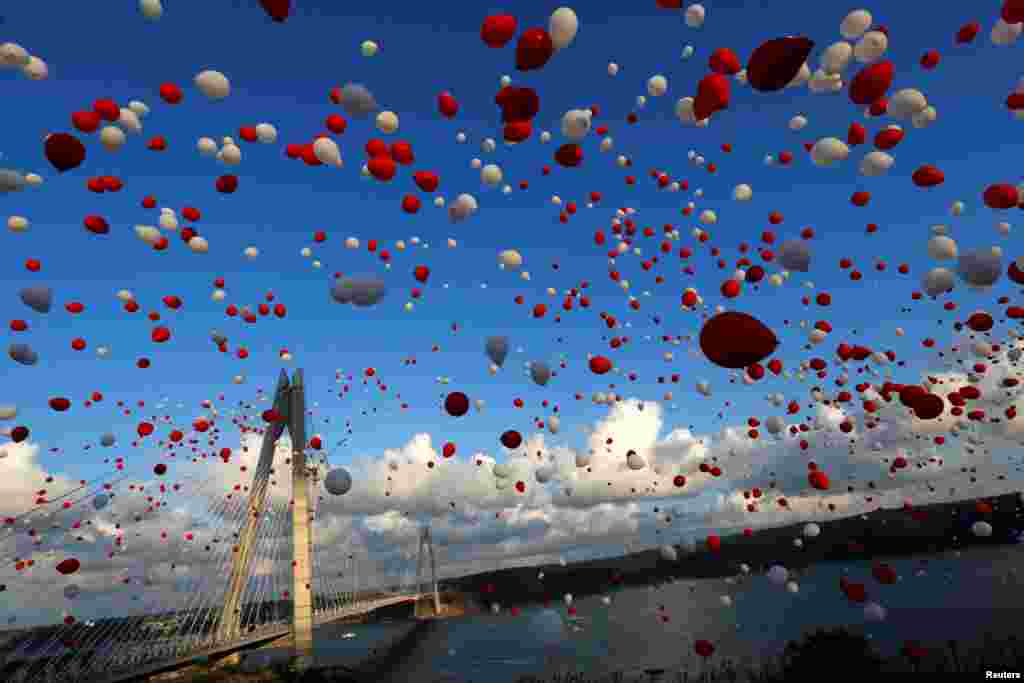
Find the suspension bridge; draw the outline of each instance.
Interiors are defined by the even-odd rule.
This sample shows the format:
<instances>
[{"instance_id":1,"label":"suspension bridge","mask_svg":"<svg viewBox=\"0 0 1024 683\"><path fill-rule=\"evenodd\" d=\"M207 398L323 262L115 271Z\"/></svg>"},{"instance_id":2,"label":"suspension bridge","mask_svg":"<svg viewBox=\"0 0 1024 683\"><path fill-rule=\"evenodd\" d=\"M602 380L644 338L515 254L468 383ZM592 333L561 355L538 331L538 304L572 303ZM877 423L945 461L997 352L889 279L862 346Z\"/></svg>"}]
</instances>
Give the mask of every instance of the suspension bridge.
<instances>
[{"instance_id":1,"label":"suspension bridge","mask_svg":"<svg viewBox=\"0 0 1024 683\"><path fill-rule=\"evenodd\" d=\"M0 680L11 683L70 683L84 681L119 683L187 666L228 658L238 661L241 650L267 646L290 648L294 667L314 667L314 628L367 615L377 610L410 603L416 608L431 598L433 615L441 615L434 552L429 526L420 529L415 587L359 588L359 557L337 553L342 541L338 529L317 515L322 468L307 440L307 412L302 370L296 370L291 380L283 370L273 396L273 417L264 430L251 485L232 485L214 477L195 477L188 500L200 502L200 509L172 512L189 523L182 540L173 543L160 531L162 542L147 558L147 568L126 614L86 620L68 616L56 624L0 632ZM90 591L83 576L82 585L65 585L64 596L77 599ZM72 503L95 499L104 493L79 493ZM151 591L154 585L171 583L174 590ZM145 515L134 516L137 527L147 528ZM279 441L287 428L290 448Z\"/></svg>"}]
</instances>

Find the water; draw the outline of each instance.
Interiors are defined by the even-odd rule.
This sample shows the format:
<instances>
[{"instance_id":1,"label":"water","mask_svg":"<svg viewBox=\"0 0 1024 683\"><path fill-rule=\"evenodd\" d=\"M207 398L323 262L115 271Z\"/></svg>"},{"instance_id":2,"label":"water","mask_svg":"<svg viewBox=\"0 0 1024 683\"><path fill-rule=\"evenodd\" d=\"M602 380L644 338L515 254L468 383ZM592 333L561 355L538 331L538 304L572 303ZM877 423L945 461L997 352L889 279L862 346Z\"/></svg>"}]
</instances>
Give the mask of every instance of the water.
<instances>
[{"instance_id":1,"label":"water","mask_svg":"<svg viewBox=\"0 0 1024 683\"><path fill-rule=\"evenodd\" d=\"M1024 607L1021 581L1011 574L1024 560L1021 546L974 549L963 554L889 560L901 579L894 585L879 585L871 576L871 561L824 563L792 574L801 587L797 595L770 584L763 575L752 575L731 585L722 579L685 580L657 588L628 588L614 594L611 606L603 605L598 596L575 600L581 631L569 628L564 604L552 602L552 611L538 607L523 609L518 616L484 614L443 621L423 639L389 680L513 683L524 675L560 670L585 671L594 674L647 668L694 666L693 641L703 637L715 643L721 656L744 661L756 661L779 652L787 641L817 627L845 626L864 630L882 653L895 653L907 638L928 641L977 639L987 630L1004 635L1015 631ZM318 657L341 659L401 635L408 626L396 623L339 627L359 634L352 640L317 638ZM889 610L886 622L866 624L862 605L849 604L838 587L844 567L849 581L865 583L869 601L877 601ZM733 598L731 607L720 603L722 594Z\"/></svg>"}]
</instances>

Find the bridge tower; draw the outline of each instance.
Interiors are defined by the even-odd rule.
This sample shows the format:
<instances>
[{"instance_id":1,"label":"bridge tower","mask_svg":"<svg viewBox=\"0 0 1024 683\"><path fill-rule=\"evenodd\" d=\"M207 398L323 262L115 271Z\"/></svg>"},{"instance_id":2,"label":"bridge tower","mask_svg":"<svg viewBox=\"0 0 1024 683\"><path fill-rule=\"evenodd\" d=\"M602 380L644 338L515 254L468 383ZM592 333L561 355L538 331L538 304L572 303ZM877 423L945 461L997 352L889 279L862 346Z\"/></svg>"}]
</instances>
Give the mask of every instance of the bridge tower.
<instances>
[{"instance_id":1,"label":"bridge tower","mask_svg":"<svg viewBox=\"0 0 1024 683\"><path fill-rule=\"evenodd\" d=\"M293 448L291 454L292 496L293 582L291 594L293 602L292 636L294 652L300 668L309 664L313 656L312 539L308 470L306 465L305 400L302 369L295 371L291 381L285 371L281 372L274 396L273 409L282 419L268 425L263 436L260 453L248 502L248 515L239 536L238 549L235 553L217 633L218 640L229 640L241 636L242 598L251 575L260 519L265 512L269 481L277 441L287 427Z\"/></svg>"},{"instance_id":2,"label":"bridge tower","mask_svg":"<svg viewBox=\"0 0 1024 683\"><path fill-rule=\"evenodd\" d=\"M424 550L429 555L430 571L430 589L433 594L434 612L435 616L441 616L441 608L437 582L435 557L430 526L425 524L421 529L419 537L416 578L417 593L421 593L424 580L423 574L426 568L424 564Z\"/></svg>"}]
</instances>

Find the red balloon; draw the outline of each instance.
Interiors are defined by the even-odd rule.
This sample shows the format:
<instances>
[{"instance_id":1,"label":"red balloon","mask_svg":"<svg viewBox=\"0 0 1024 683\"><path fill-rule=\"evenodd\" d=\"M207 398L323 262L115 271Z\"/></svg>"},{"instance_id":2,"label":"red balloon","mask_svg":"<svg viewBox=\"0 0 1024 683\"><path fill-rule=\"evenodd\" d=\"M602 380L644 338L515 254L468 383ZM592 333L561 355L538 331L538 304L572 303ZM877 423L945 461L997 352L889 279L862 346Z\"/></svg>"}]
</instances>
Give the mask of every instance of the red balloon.
<instances>
[{"instance_id":1,"label":"red balloon","mask_svg":"<svg viewBox=\"0 0 1024 683\"><path fill-rule=\"evenodd\" d=\"M901 128L895 127L888 127L878 132L875 137L874 142L876 148L884 151L894 148L904 137L904 132Z\"/></svg>"},{"instance_id":2,"label":"red balloon","mask_svg":"<svg viewBox=\"0 0 1024 683\"><path fill-rule=\"evenodd\" d=\"M109 234L109 225L103 217L96 215L89 215L84 219L83 223L86 229L94 234Z\"/></svg>"},{"instance_id":3,"label":"red balloon","mask_svg":"<svg viewBox=\"0 0 1024 683\"><path fill-rule=\"evenodd\" d=\"M412 147L410 143L403 141L399 141L392 144L390 148L390 156L393 160L402 165L410 165L414 160L414 155Z\"/></svg>"},{"instance_id":4,"label":"red balloon","mask_svg":"<svg viewBox=\"0 0 1024 683\"><path fill-rule=\"evenodd\" d=\"M1001 18L1008 24L1015 24L1024 22L1024 0L1005 0L1001 9Z\"/></svg>"},{"instance_id":5,"label":"red balloon","mask_svg":"<svg viewBox=\"0 0 1024 683\"><path fill-rule=\"evenodd\" d=\"M730 369L743 369L761 361L774 353L779 343L774 333L756 318L744 313L730 311L721 313L708 320L702 328L699 339L701 350L710 361L718 366Z\"/></svg>"},{"instance_id":6,"label":"red balloon","mask_svg":"<svg viewBox=\"0 0 1024 683\"><path fill-rule=\"evenodd\" d=\"M1017 188L1013 185L1007 184L993 184L986 189L983 194L984 203L990 208L995 209L1008 209L1017 206L1019 202L1019 197Z\"/></svg>"},{"instance_id":7,"label":"red balloon","mask_svg":"<svg viewBox=\"0 0 1024 683\"><path fill-rule=\"evenodd\" d=\"M260 3L266 13L274 22L283 23L289 17L291 6L291 0L260 0Z\"/></svg>"},{"instance_id":8,"label":"red balloon","mask_svg":"<svg viewBox=\"0 0 1024 683\"><path fill-rule=\"evenodd\" d=\"M457 115L459 108L459 103L447 90L438 96L438 109L442 116L450 119Z\"/></svg>"},{"instance_id":9,"label":"red balloon","mask_svg":"<svg viewBox=\"0 0 1024 683\"><path fill-rule=\"evenodd\" d=\"M994 321L991 315L986 312L981 311L973 313L967 320L966 324L970 329L976 332L986 332L992 329Z\"/></svg>"},{"instance_id":10,"label":"red balloon","mask_svg":"<svg viewBox=\"0 0 1024 683\"><path fill-rule=\"evenodd\" d=\"M544 28L532 28L527 30L520 36L516 49L516 70L525 71L540 69L546 64L554 53L554 47L551 37Z\"/></svg>"},{"instance_id":11,"label":"red balloon","mask_svg":"<svg viewBox=\"0 0 1024 683\"><path fill-rule=\"evenodd\" d=\"M423 265L419 265L414 270L414 276L417 281L421 283L426 283L430 275L430 271L428 267Z\"/></svg>"},{"instance_id":12,"label":"red balloon","mask_svg":"<svg viewBox=\"0 0 1024 683\"><path fill-rule=\"evenodd\" d=\"M939 169L932 165L924 165L915 170L912 175L912 179L915 185L919 187L934 187L944 182L944 173Z\"/></svg>"},{"instance_id":13,"label":"red balloon","mask_svg":"<svg viewBox=\"0 0 1024 683\"><path fill-rule=\"evenodd\" d=\"M237 190L239 182L237 176L231 175L221 175L216 181L215 186L218 192L225 194L229 194L233 193Z\"/></svg>"},{"instance_id":14,"label":"red balloon","mask_svg":"<svg viewBox=\"0 0 1024 683\"><path fill-rule=\"evenodd\" d=\"M852 146L853 146L865 143L867 131L864 126L858 122L854 122L849 127L847 135L847 143Z\"/></svg>"},{"instance_id":15,"label":"red balloon","mask_svg":"<svg viewBox=\"0 0 1024 683\"><path fill-rule=\"evenodd\" d=\"M917 417L922 420L930 420L935 419L943 413L945 404L942 398L936 394L926 393L914 399L911 407Z\"/></svg>"},{"instance_id":16,"label":"red balloon","mask_svg":"<svg viewBox=\"0 0 1024 683\"><path fill-rule=\"evenodd\" d=\"M403 211L410 214L414 214L418 212L422 205L421 200L413 194L406 194L403 198L401 204Z\"/></svg>"},{"instance_id":17,"label":"red balloon","mask_svg":"<svg viewBox=\"0 0 1024 683\"><path fill-rule=\"evenodd\" d=\"M590 359L589 364L590 370L595 374L601 375L605 374L611 370L613 366L612 362L607 358L603 356L594 356Z\"/></svg>"},{"instance_id":18,"label":"red balloon","mask_svg":"<svg viewBox=\"0 0 1024 683\"><path fill-rule=\"evenodd\" d=\"M445 408L447 413L452 416L456 417L465 415L469 409L469 399L463 392L452 392L445 398Z\"/></svg>"},{"instance_id":19,"label":"red balloon","mask_svg":"<svg viewBox=\"0 0 1024 683\"><path fill-rule=\"evenodd\" d=\"M512 430L508 430L501 435L500 440L503 446L510 450L513 450L519 447L522 443L522 436L518 431Z\"/></svg>"},{"instance_id":20,"label":"red balloon","mask_svg":"<svg viewBox=\"0 0 1024 683\"><path fill-rule=\"evenodd\" d=\"M394 160L387 156L377 156L370 159L367 163L367 167L373 177L383 182L388 182L394 177L397 171L397 166Z\"/></svg>"},{"instance_id":21,"label":"red balloon","mask_svg":"<svg viewBox=\"0 0 1024 683\"><path fill-rule=\"evenodd\" d=\"M86 157L86 147L75 137L67 133L56 133L48 136L44 143L44 152L48 161L61 173L75 168L82 164Z\"/></svg>"},{"instance_id":22,"label":"red balloon","mask_svg":"<svg viewBox=\"0 0 1024 683\"><path fill-rule=\"evenodd\" d=\"M86 133L92 133L97 130L102 120L100 115L93 111L80 111L72 113L72 122L75 128L81 132Z\"/></svg>"},{"instance_id":23,"label":"red balloon","mask_svg":"<svg viewBox=\"0 0 1024 683\"><path fill-rule=\"evenodd\" d=\"M167 466L163 463L159 463L154 466L153 471L157 476L161 476L165 474L167 470Z\"/></svg>"},{"instance_id":24,"label":"red balloon","mask_svg":"<svg viewBox=\"0 0 1024 683\"><path fill-rule=\"evenodd\" d=\"M70 402L67 398L59 397L49 399L49 404L52 410L59 412L63 412L70 408Z\"/></svg>"},{"instance_id":25,"label":"red balloon","mask_svg":"<svg viewBox=\"0 0 1024 683\"><path fill-rule=\"evenodd\" d=\"M815 470L809 473L808 478L809 483L814 489L823 491L829 489L830 483L826 474L820 470Z\"/></svg>"},{"instance_id":26,"label":"red balloon","mask_svg":"<svg viewBox=\"0 0 1024 683\"><path fill-rule=\"evenodd\" d=\"M417 171L414 175L414 181L416 184L422 191L430 193L434 192L438 188L439 182L439 178L436 173L428 171Z\"/></svg>"},{"instance_id":27,"label":"red balloon","mask_svg":"<svg viewBox=\"0 0 1024 683\"><path fill-rule=\"evenodd\" d=\"M79 560L72 558L66 558L56 565L57 572L63 575L68 575L77 572L81 566Z\"/></svg>"},{"instance_id":28,"label":"red balloon","mask_svg":"<svg viewBox=\"0 0 1024 683\"><path fill-rule=\"evenodd\" d=\"M159 96L167 103L173 105L180 103L183 99L183 93L180 87L173 83L164 83L159 88Z\"/></svg>"},{"instance_id":29,"label":"red balloon","mask_svg":"<svg viewBox=\"0 0 1024 683\"><path fill-rule=\"evenodd\" d=\"M716 112L728 107L730 99L730 84L728 78L718 73L712 73L704 77L698 85L698 92L693 104L694 117L699 121L707 118Z\"/></svg>"},{"instance_id":30,"label":"red balloon","mask_svg":"<svg viewBox=\"0 0 1024 683\"><path fill-rule=\"evenodd\" d=\"M936 50L930 50L921 57L920 62L921 67L926 70L932 70L936 68L940 61L940 53Z\"/></svg>"},{"instance_id":31,"label":"red balloon","mask_svg":"<svg viewBox=\"0 0 1024 683\"><path fill-rule=\"evenodd\" d=\"M715 650L714 645L709 641L701 639L695 642L695 652L700 656L706 658L711 656Z\"/></svg>"},{"instance_id":32,"label":"red balloon","mask_svg":"<svg viewBox=\"0 0 1024 683\"><path fill-rule=\"evenodd\" d=\"M456 445L451 442L446 442L443 447L443 452L442 450L443 457L448 458L453 457L456 452Z\"/></svg>"},{"instance_id":33,"label":"red balloon","mask_svg":"<svg viewBox=\"0 0 1024 683\"><path fill-rule=\"evenodd\" d=\"M980 31L980 24L977 22L972 22L962 26L958 31L955 37L957 44L968 44L973 41Z\"/></svg>"},{"instance_id":34,"label":"red balloon","mask_svg":"<svg viewBox=\"0 0 1024 683\"><path fill-rule=\"evenodd\" d=\"M560 146L556 151L554 157L557 163L565 167L575 167L580 165L583 160L583 154L582 149L579 145L572 143L567 143Z\"/></svg>"},{"instance_id":35,"label":"red balloon","mask_svg":"<svg viewBox=\"0 0 1024 683\"><path fill-rule=\"evenodd\" d=\"M532 121L527 119L508 122L504 127L503 132L503 139L508 142L515 143L521 142L529 138L532 132Z\"/></svg>"},{"instance_id":36,"label":"red balloon","mask_svg":"<svg viewBox=\"0 0 1024 683\"><path fill-rule=\"evenodd\" d=\"M534 118L539 111L540 102L539 97L535 90L527 87L505 86L495 95L495 102L502 111L502 121L506 123L516 121L529 120Z\"/></svg>"},{"instance_id":37,"label":"red balloon","mask_svg":"<svg viewBox=\"0 0 1024 683\"><path fill-rule=\"evenodd\" d=\"M491 48L500 48L505 46L514 36L517 28L517 21L514 16L505 14L493 15L486 17L481 27L480 35L483 42Z\"/></svg>"},{"instance_id":38,"label":"red balloon","mask_svg":"<svg viewBox=\"0 0 1024 683\"><path fill-rule=\"evenodd\" d=\"M347 128L347 121L340 115L336 114L332 114L325 120L326 127L333 133L337 135L343 134Z\"/></svg>"},{"instance_id":39,"label":"red balloon","mask_svg":"<svg viewBox=\"0 0 1024 683\"><path fill-rule=\"evenodd\" d=\"M886 60L863 67L851 81L849 93L852 103L859 105L869 105L882 98L891 86L895 72L894 65L891 61Z\"/></svg>"},{"instance_id":40,"label":"red balloon","mask_svg":"<svg viewBox=\"0 0 1024 683\"><path fill-rule=\"evenodd\" d=\"M728 48L718 48L712 54L709 59L709 67L713 72L728 76L733 75L742 70L742 66L740 61L735 52Z\"/></svg>"},{"instance_id":41,"label":"red balloon","mask_svg":"<svg viewBox=\"0 0 1024 683\"><path fill-rule=\"evenodd\" d=\"M93 110L105 120L111 122L116 122L120 116L120 107L113 100L107 99L97 99L93 105Z\"/></svg>"},{"instance_id":42,"label":"red balloon","mask_svg":"<svg viewBox=\"0 0 1024 683\"><path fill-rule=\"evenodd\" d=\"M753 89L763 92L771 92L783 89L798 75L814 46L814 42L804 37L788 36L767 41L753 51L747 65L747 81Z\"/></svg>"}]
</instances>

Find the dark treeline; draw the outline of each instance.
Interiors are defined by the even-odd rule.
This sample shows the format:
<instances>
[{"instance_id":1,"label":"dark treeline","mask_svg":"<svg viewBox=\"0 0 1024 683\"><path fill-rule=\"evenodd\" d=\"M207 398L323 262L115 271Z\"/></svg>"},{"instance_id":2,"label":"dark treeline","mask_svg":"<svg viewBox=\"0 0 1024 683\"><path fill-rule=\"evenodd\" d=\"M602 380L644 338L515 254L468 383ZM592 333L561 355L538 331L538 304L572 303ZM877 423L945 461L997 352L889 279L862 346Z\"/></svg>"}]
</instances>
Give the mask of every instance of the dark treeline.
<instances>
[{"instance_id":1,"label":"dark treeline","mask_svg":"<svg viewBox=\"0 0 1024 683\"><path fill-rule=\"evenodd\" d=\"M644 586L676 579L716 578L736 575L742 562L759 572L777 562L798 570L819 562L930 554L973 546L1013 543L1024 524L1024 511L1019 494L902 509L884 510L817 523L822 529L817 538L803 538L804 547L796 549L792 540L803 537L804 523L757 531L749 537L739 533L721 537L721 548L713 553L701 543L694 554L679 550L679 560L671 562L662 558L658 548L618 557L561 565L534 566L485 572L443 581L445 588L462 592L479 603L497 602L509 606L557 600L567 592L579 597L604 593L627 586ZM991 537L973 536L971 526L977 521L986 521L994 528ZM544 570L544 579L538 578L538 570Z\"/></svg>"}]
</instances>

